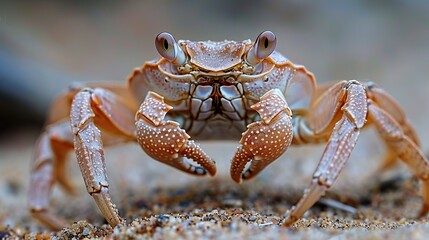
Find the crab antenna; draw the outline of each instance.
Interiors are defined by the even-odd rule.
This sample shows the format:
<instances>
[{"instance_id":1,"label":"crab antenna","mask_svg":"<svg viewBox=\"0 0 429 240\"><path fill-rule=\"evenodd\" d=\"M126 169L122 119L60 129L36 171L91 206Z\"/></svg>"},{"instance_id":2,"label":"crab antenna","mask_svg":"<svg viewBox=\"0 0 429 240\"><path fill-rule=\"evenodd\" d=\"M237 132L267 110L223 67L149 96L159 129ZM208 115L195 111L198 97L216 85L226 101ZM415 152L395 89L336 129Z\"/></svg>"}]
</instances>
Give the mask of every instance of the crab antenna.
<instances>
[{"instance_id":1,"label":"crab antenna","mask_svg":"<svg viewBox=\"0 0 429 240\"><path fill-rule=\"evenodd\" d=\"M183 65L186 61L186 56L185 54L178 44L175 39L170 33L164 32L159 34L158 34L155 40L155 45L157 50L159 54L173 64L177 66L179 66Z\"/></svg>"},{"instance_id":2,"label":"crab antenna","mask_svg":"<svg viewBox=\"0 0 429 240\"><path fill-rule=\"evenodd\" d=\"M254 44L248 52L247 57L246 55L246 60L250 65L254 66L261 62L261 61L267 57L275 50L276 44L276 38L275 34L270 31L264 31L257 37Z\"/></svg>"}]
</instances>

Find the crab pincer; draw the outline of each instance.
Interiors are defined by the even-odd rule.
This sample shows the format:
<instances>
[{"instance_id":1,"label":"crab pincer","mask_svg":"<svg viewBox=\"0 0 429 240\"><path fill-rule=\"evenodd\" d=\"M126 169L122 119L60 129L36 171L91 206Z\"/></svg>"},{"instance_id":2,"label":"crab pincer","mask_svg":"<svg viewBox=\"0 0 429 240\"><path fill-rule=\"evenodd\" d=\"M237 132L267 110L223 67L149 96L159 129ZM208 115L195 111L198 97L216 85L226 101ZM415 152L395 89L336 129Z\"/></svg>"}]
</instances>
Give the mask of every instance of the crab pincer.
<instances>
[{"instance_id":1,"label":"crab pincer","mask_svg":"<svg viewBox=\"0 0 429 240\"><path fill-rule=\"evenodd\" d=\"M192 140L189 140L190 136L184 130L180 128L178 123L173 121L164 121L165 114L173 108L165 103L163 97L153 92L149 92L146 98L140 107L136 115L137 141L145 152L150 156L156 160L176 168L182 171L195 175L204 175L208 172L212 177L216 172L216 166L214 161L203 151L199 145ZM192 161L197 163L193 165Z\"/></svg>"},{"instance_id":2,"label":"crab pincer","mask_svg":"<svg viewBox=\"0 0 429 240\"><path fill-rule=\"evenodd\" d=\"M257 111L261 117L262 121L255 122L249 125L247 131L243 133L238 149L232 161L230 171L232 179L238 183L243 179L249 179L255 176L267 166L283 154L291 143L293 128L291 120L292 111L289 108L286 101L281 92L277 89L273 89L262 96L259 102L250 107ZM244 170L248 162L251 162L248 168Z\"/></svg>"}]
</instances>

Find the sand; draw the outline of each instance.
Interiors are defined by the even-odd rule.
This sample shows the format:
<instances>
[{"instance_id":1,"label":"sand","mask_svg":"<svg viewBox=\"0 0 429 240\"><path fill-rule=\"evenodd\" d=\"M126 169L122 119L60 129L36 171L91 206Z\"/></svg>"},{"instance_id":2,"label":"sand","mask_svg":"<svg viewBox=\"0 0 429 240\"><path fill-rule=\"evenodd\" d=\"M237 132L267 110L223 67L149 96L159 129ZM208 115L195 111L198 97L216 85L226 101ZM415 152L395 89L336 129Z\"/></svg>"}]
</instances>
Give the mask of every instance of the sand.
<instances>
[{"instance_id":1,"label":"sand","mask_svg":"<svg viewBox=\"0 0 429 240\"><path fill-rule=\"evenodd\" d=\"M286 211L298 200L309 181L321 147L293 148L273 165L269 167L256 179L240 185L235 184L228 176L228 168L229 162L226 158L234 153L235 142L222 143L218 142L202 144L204 148L217 160L219 174L213 178L208 177L198 178L187 175L150 159L133 144L106 149L106 154L112 196L126 222L112 229L104 220L90 197L85 190L72 153L70 157L70 171L78 191L77 196L69 196L59 189L55 189L51 203L51 210L68 221L71 225L58 232L51 232L29 217L25 204L28 185L28 161L14 161L31 157L33 135L22 134L16 137L15 141L21 144L3 144L2 150L6 155L1 170L2 181L0 202L3 206L0 211L0 237L16 239L85 239L129 239L144 238L167 239L331 239L424 239L429 232L428 218L416 219L421 203L418 180L411 176L408 170L400 165L394 169L383 174L377 174L376 168L365 170L365 167L371 167L372 158L367 156L367 164L359 158L361 154L355 154L334 187L294 225L288 228L281 226ZM367 144L360 144L358 148L363 148Z\"/></svg>"}]
</instances>

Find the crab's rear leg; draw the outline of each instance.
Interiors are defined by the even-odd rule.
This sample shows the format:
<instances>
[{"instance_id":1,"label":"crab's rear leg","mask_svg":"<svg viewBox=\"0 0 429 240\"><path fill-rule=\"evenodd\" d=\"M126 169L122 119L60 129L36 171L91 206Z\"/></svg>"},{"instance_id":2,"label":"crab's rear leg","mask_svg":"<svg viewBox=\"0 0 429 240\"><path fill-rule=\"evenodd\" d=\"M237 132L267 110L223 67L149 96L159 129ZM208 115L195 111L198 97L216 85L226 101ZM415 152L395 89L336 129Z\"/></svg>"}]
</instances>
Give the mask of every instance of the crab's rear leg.
<instances>
[{"instance_id":1,"label":"crab's rear leg","mask_svg":"<svg viewBox=\"0 0 429 240\"><path fill-rule=\"evenodd\" d=\"M144 151L154 159L188 173L195 175L204 175L208 172L211 176L216 174L216 167L215 163L200 147L196 142L189 140L189 136L184 130L180 128L178 123L173 121L164 121L165 114L173 107L166 104L161 96L153 92L149 92L140 107L136 115L137 140ZM191 160L198 164L192 164Z\"/></svg>"},{"instance_id":2,"label":"crab's rear leg","mask_svg":"<svg viewBox=\"0 0 429 240\"><path fill-rule=\"evenodd\" d=\"M268 165L281 156L291 143L293 129L291 121L291 112L281 92L277 88L269 91L261 97L260 101L251 107L259 113L262 120L249 125L247 131L243 133L238 149L233 158L231 165L230 173L233 180L240 183L242 179L249 179L255 176ZM249 166L245 171L246 163L251 162Z\"/></svg>"},{"instance_id":3,"label":"crab's rear leg","mask_svg":"<svg viewBox=\"0 0 429 240\"><path fill-rule=\"evenodd\" d=\"M94 89L86 88L77 93L72 102L70 119L74 136L74 143L77 160L88 192L94 199L104 217L108 221L111 226L115 226L122 221L118 214L116 207L112 202L109 192L109 184L107 180L103 144L100 129L107 130L121 138L135 139L133 114L133 110L123 101L117 96L111 92L103 89L97 88Z\"/></svg>"},{"instance_id":4,"label":"crab's rear leg","mask_svg":"<svg viewBox=\"0 0 429 240\"><path fill-rule=\"evenodd\" d=\"M69 179L67 172L67 155L73 148L73 136L68 119L70 111L70 106L72 99L76 92L75 88L70 90L61 95L55 100L48 117L45 129L40 136L35 146L31 166L31 173L28 197L28 207L32 216L50 228L58 230L65 226L65 221L52 214L49 210L49 200L54 184L58 182L68 193L75 193L74 187Z\"/></svg>"},{"instance_id":5,"label":"crab's rear leg","mask_svg":"<svg viewBox=\"0 0 429 240\"><path fill-rule=\"evenodd\" d=\"M57 181L70 193L75 193L74 188L69 179L66 170L66 155L73 147L73 141L69 121L49 125L46 130L42 133L37 142L33 158L30 183L28 197L29 201L28 204L32 216L50 228L58 230L66 226L65 221L53 215L49 210L49 197L51 193L53 185Z\"/></svg>"},{"instance_id":6,"label":"crab's rear leg","mask_svg":"<svg viewBox=\"0 0 429 240\"><path fill-rule=\"evenodd\" d=\"M289 211L284 222L286 226L290 225L303 216L303 215L324 193L335 181L355 146L361 129L365 123L367 115L367 99L365 89L361 84L356 81L351 80L338 83L329 89L315 102L312 114L317 114L309 118L309 129L315 129L313 138L318 134L323 135L323 130L328 129L332 122L337 119L336 115L340 114L340 119L336 122L318 166L313 175L313 179L309 188L305 190L304 195L299 201L296 206Z\"/></svg>"},{"instance_id":7,"label":"crab's rear leg","mask_svg":"<svg viewBox=\"0 0 429 240\"><path fill-rule=\"evenodd\" d=\"M387 92L380 88L372 82L365 83L367 89L368 95L374 102L397 122L401 127L405 135L411 140L418 146L420 146L420 142L415 131L409 122L404 112L394 98L390 96ZM398 156L394 149L393 149L388 146L387 152L383 161L380 168L382 170L386 170L393 166L397 163Z\"/></svg>"},{"instance_id":8,"label":"crab's rear leg","mask_svg":"<svg viewBox=\"0 0 429 240\"><path fill-rule=\"evenodd\" d=\"M379 133L386 143L392 152L406 163L414 173L422 182L422 188L423 206L418 216L424 216L429 210L429 162L421 151L416 143L412 139L403 129L401 125L386 111L378 106L376 102L370 101L369 108L369 118L375 125Z\"/></svg>"}]
</instances>

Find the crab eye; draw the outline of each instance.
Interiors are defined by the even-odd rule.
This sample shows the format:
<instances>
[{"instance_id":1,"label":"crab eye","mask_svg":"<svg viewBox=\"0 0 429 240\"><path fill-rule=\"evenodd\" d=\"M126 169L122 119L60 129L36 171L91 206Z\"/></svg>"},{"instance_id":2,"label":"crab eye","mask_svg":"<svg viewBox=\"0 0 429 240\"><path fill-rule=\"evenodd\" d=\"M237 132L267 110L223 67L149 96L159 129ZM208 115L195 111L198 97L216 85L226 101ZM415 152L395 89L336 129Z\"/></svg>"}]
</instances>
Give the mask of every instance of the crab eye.
<instances>
[{"instance_id":1,"label":"crab eye","mask_svg":"<svg viewBox=\"0 0 429 240\"><path fill-rule=\"evenodd\" d=\"M257 39L255 44L256 46L255 52L257 57L260 59L264 59L270 55L275 49L276 45L276 37L273 33L269 31L265 31L260 34Z\"/></svg>"},{"instance_id":2,"label":"crab eye","mask_svg":"<svg viewBox=\"0 0 429 240\"><path fill-rule=\"evenodd\" d=\"M185 63L186 57L184 53L180 47L178 45L174 38L170 33L164 32L159 34L158 34L155 40L155 45L157 50L160 55L175 65L182 65Z\"/></svg>"},{"instance_id":3,"label":"crab eye","mask_svg":"<svg viewBox=\"0 0 429 240\"><path fill-rule=\"evenodd\" d=\"M275 50L276 44L276 36L270 31L263 31L257 38L254 44L248 53L247 58L248 63L249 63L254 66L267 57Z\"/></svg>"}]
</instances>

